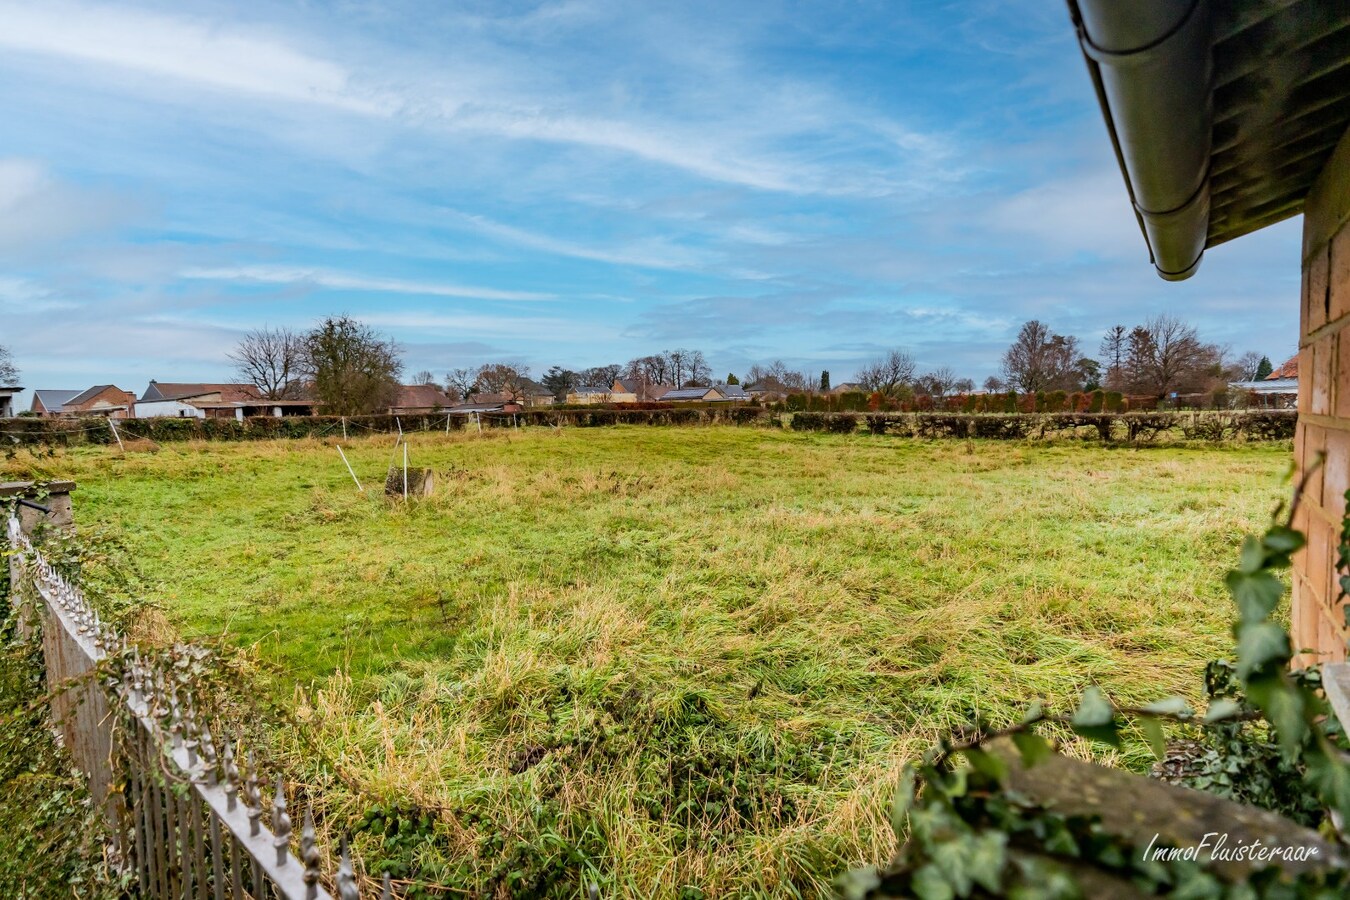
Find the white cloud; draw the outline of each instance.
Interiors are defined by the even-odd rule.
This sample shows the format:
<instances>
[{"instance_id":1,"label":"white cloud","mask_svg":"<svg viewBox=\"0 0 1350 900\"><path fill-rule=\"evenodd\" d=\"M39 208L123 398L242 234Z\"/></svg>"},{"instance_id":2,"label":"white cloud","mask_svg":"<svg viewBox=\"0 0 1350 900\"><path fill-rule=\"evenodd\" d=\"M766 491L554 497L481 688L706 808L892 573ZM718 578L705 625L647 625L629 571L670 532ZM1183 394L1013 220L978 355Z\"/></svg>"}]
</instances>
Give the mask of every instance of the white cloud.
<instances>
[{"instance_id":1,"label":"white cloud","mask_svg":"<svg viewBox=\"0 0 1350 900\"><path fill-rule=\"evenodd\" d=\"M630 242L616 249L606 249L557 238L498 222L483 216L448 209L449 214L481 234L517 245L557 255L620 265L672 270L698 268L709 262L705 254L662 239Z\"/></svg>"},{"instance_id":2,"label":"white cloud","mask_svg":"<svg viewBox=\"0 0 1350 900\"><path fill-rule=\"evenodd\" d=\"M551 294L469 286L438 282L424 282L363 276L316 268L263 265L237 266L213 268L190 268L179 273L181 277L188 279L253 283L310 285L329 289L507 301L545 301L555 299Z\"/></svg>"},{"instance_id":3,"label":"white cloud","mask_svg":"<svg viewBox=\"0 0 1350 900\"><path fill-rule=\"evenodd\" d=\"M0 252L26 250L61 241L74 235L115 225L127 219L134 205L123 198L104 191L81 189L56 180L40 162L19 158L0 158Z\"/></svg>"},{"instance_id":4,"label":"white cloud","mask_svg":"<svg viewBox=\"0 0 1350 900\"><path fill-rule=\"evenodd\" d=\"M37 4L0 0L0 47L17 54L112 67L142 77L129 83L100 80L99 86L163 97L205 89L252 99L311 105L426 129L575 146L621 154L720 183L791 194L876 195L915 190L950 179L945 142L900 126L872 110L854 108L833 94L779 77L743 72L707 85L707 74L683 72L664 91L673 95L655 107L624 91L618 100L601 86L573 86L564 73L537 70L530 56L507 41L492 43L463 33L450 59L410 58L405 51L368 43L346 45L345 60L298 47L293 39L259 27L62 0ZM893 158L878 166L834 157L841 134L849 146L867 146ZM784 150L784 141L822 144L814 159L810 150ZM559 7L561 19L592 13L591 9Z\"/></svg>"},{"instance_id":5,"label":"white cloud","mask_svg":"<svg viewBox=\"0 0 1350 900\"><path fill-rule=\"evenodd\" d=\"M183 80L218 89L280 99L329 105L367 114L387 114L390 110L383 99L358 96L351 88L349 73L337 64L307 54L273 38L219 27L207 22L130 10L58 2L28 3L0 2L0 46L13 50L110 65L158 77Z\"/></svg>"}]
</instances>

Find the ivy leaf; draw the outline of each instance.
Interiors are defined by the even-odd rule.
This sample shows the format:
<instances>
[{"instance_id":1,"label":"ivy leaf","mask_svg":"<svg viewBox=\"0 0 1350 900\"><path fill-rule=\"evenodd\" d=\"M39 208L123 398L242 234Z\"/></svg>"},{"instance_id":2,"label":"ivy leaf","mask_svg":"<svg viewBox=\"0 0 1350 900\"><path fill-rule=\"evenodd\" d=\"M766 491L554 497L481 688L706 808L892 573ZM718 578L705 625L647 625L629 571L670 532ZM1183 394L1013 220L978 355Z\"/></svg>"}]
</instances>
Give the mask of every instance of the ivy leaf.
<instances>
[{"instance_id":1,"label":"ivy leaf","mask_svg":"<svg viewBox=\"0 0 1350 900\"><path fill-rule=\"evenodd\" d=\"M1119 748L1120 743L1114 718L1114 711L1106 697L1099 688L1094 686L1087 689L1080 700L1080 704L1071 721L1071 727L1078 735Z\"/></svg>"},{"instance_id":2,"label":"ivy leaf","mask_svg":"<svg viewBox=\"0 0 1350 900\"><path fill-rule=\"evenodd\" d=\"M1284 592L1284 585L1276 576L1269 572L1245 573L1235 570L1228 573L1225 579L1226 585L1237 603L1242 622L1247 623L1257 623L1266 620L1277 605Z\"/></svg>"},{"instance_id":3,"label":"ivy leaf","mask_svg":"<svg viewBox=\"0 0 1350 900\"><path fill-rule=\"evenodd\" d=\"M936 865L929 863L919 868L914 874L911 883L911 888L917 900L952 900L955 896L953 889Z\"/></svg>"},{"instance_id":4,"label":"ivy leaf","mask_svg":"<svg viewBox=\"0 0 1350 900\"><path fill-rule=\"evenodd\" d=\"M1210 703L1203 721L1206 724L1211 724L1232 718L1242 711L1241 705L1236 701L1226 698L1221 698Z\"/></svg>"},{"instance_id":5,"label":"ivy leaf","mask_svg":"<svg viewBox=\"0 0 1350 900\"><path fill-rule=\"evenodd\" d=\"M1186 717L1192 716L1193 712L1185 699L1179 696L1173 696L1152 702L1142 707L1141 711L1145 713L1151 713L1156 715Z\"/></svg>"},{"instance_id":6,"label":"ivy leaf","mask_svg":"<svg viewBox=\"0 0 1350 900\"><path fill-rule=\"evenodd\" d=\"M1159 720L1151 717L1145 717L1140 720L1141 727L1157 760L1163 759L1166 753L1166 739L1163 727Z\"/></svg>"},{"instance_id":7,"label":"ivy leaf","mask_svg":"<svg viewBox=\"0 0 1350 900\"><path fill-rule=\"evenodd\" d=\"M1291 655L1290 646L1287 633L1279 624L1268 622L1251 622L1239 626L1237 647L1238 667L1238 674L1244 681L1249 679L1251 675L1273 663L1280 664L1288 661Z\"/></svg>"},{"instance_id":8,"label":"ivy leaf","mask_svg":"<svg viewBox=\"0 0 1350 900\"><path fill-rule=\"evenodd\" d=\"M1278 743L1286 758L1293 759L1306 737L1308 728L1305 716L1305 705L1302 691L1282 677L1276 675L1253 680L1248 685L1248 699L1258 707L1274 727Z\"/></svg>"},{"instance_id":9,"label":"ivy leaf","mask_svg":"<svg viewBox=\"0 0 1350 900\"><path fill-rule=\"evenodd\" d=\"M1002 885L1002 874L1006 861L1006 847L1009 835L1000 831L990 831L981 834L974 842L967 866L967 871L973 881L993 894L998 894Z\"/></svg>"},{"instance_id":10,"label":"ivy leaf","mask_svg":"<svg viewBox=\"0 0 1350 900\"><path fill-rule=\"evenodd\" d=\"M1029 769L1052 754L1052 750L1048 741L1039 735L1029 731L1013 732L1011 738L1020 753L1023 766Z\"/></svg>"},{"instance_id":11,"label":"ivy leaf","mask_svg":"<svg viewBox=\"0 0 1350 900\"><path fill-rule=\"evenodd\" d=\"M1247 574L1254 574L1260 572L1265 566L1265 559L1266 555L1260 542L1254 535L1248 535L1244 538L1239 557L1238 571Z\"/></svg>"},{"instance_id":12,"label":"ivy leaf","mask_svg":"<svg viewBox=\"0 0 1350 900\"><path fill-rule=\"evenodd\" d=\"M999 757L984 750L972 748L962 752L973 769L1000 785L1004 783L1008 774L1008 768L1006 762Z\"/></svg>"},{"instance_id":13,"label":"ivy leaf","mask_svg":"<svg viewBox=\"0 0 1350 900\"><path fill-rule=\"evenodd\" d=\"M1022 724L1029 724L1040 720L1043 716L1043 705L1039 700L1033 702L1028 708L1022 719ZM1350 615L1350 607L1347 607L1347 615Z\"/></svg>"},{"instance_id":14,"label":"ivy leaf","mask_svg":"<svg viewBox=\"0 0 1350 900\"><path fill-rule=\"evenodd\" d=\"M1350 770L1344 762L1327 752L1327 748L1324 740L1319 740L1318 746L1309 749L1303 756L1308 780L1317 791L1323 802L1329 807L1336 810L1342 817L1350 817Z\"/></svg>"},{"instance_id":15,"label":"ivy leaf","mask_svg":"<svg viewBox=\"0 0 1350 900\"><path fill-rule=\"evenodd\" d=\"M1305 543L1305 537L1296 530L1284 525L1273 525L1262 538L1262 543L1266 550L1271 553L1287 557L1302 548Z\"/></svg>"}]
</instances>

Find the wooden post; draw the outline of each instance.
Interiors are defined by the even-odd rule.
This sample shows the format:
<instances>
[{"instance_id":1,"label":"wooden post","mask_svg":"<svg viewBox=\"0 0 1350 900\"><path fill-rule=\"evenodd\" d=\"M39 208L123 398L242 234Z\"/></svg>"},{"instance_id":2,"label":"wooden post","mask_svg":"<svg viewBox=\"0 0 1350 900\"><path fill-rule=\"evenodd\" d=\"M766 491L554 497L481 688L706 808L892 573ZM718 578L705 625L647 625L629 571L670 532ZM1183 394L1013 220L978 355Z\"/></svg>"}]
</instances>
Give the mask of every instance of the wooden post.
<instances>
[{"instance_id":1,"label":"wooden post","mask_svg":"<svg viewBox=\"0 0 1350 900\"><path fill-rule=\"evenodd\" d=\"M475 418L477 426L477 430L480 435L482 433L481 414L477 411L475 411Z\"/></svg>"},{"instance_id":2,"label":"wooden post","mask_svg":"<svg viewBox=\"0 0 1350 900\"><path fill-rule=\"evenodd\" d=\"M347 432L346 419L345 415L341 417L342 427L343 441L347 440Z\"/></svg>"},{"instance_id":3,"label":"wooden post","mask_svg":"<svg viewBox=\"0 0 1350 900\"><path fill-rule=\"evenodd\" d=\"M403 497L406 502L408 496L408 451L407 444L404 442L403 449Z\"/></svg>"},{"instance_id":4,"label":"wooden post","mask_svg":"<svg viewBox=\"0 0 1350 900\"><path fill-rule=\"evenodd\" d=\"M125 453L125 448L111 416L107 420L107 421L120 449Z\"/></svg>"}]
</instances>

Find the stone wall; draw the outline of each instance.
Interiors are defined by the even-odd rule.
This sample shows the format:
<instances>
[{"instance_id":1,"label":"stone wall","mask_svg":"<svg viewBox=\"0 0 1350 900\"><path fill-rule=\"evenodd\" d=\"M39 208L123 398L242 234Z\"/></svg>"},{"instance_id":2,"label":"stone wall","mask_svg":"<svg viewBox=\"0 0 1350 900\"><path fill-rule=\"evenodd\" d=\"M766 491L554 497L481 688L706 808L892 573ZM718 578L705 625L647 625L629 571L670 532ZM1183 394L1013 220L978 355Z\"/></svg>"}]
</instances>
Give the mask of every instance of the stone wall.
<instances>
[{"instance_id":1,"label":"stone wall","mask_svg":"<svg viewBox=\"0 0 1350 900\"><path fill-rule=\"evenodd\" d=\"M1303 663L1345 660L1348 630L1335 567L1347 488L1350 484L1350 189L1350 135L1343 137L1310 193L1305 206L1299 370L1299 424L1294 448L1300 473L1311 470L1319 455L1325 455L1325 464L1308 478L1296 522L1308 534L1308 546L1295 560L1292 617L1295 648L1316 651L1302 658Z\"/></svg>"}]
</instances>

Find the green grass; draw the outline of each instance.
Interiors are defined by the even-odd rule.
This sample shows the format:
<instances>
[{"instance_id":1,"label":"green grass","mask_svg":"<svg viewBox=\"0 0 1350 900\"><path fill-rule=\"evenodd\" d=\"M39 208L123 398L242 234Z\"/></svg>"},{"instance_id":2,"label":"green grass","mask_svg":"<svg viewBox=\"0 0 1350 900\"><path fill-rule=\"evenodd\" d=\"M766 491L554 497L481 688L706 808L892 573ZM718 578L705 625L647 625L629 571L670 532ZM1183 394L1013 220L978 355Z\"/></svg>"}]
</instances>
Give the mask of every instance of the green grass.
<instances>
[{"instance_id":1,"label":"green grass","mask_svg":"<svg viewBox=\"0 0 1350 900\"><path fill-rule=\"evenodd\" d=\"M1036 697L1065 704L1091 682L1126 702L1199 691L1203 663L1227 650L1230 606L1220 580L1243 534L1260 526L1281 494L1288 445L1131 449L1072 443L938 442L796 434L761 428L622 428L412 437L412 463L437 469L436 497L404 507L379 493L392 439L355 440L347 453L369 490L359 495L331 445L314 441L165 446L159 453L122 455L100 447L0 464L0 474L76 477L78 520L108 526L132 553L168 626L142 610L136 630L160 640L175 632L249 648L275 695L284 697L328 759L322 764L289 733L292 764L316 783L343 776L325 795L326 828L362 823L356 845L367 865L427 883L520 896L573 896L591 878L611 897L822 894L844 868L885 858L895 848L887 811L899 764L974 714L1005 722ZM1137 747L1122 761L1143 764Z\"/></svg>"}]
</instances>

